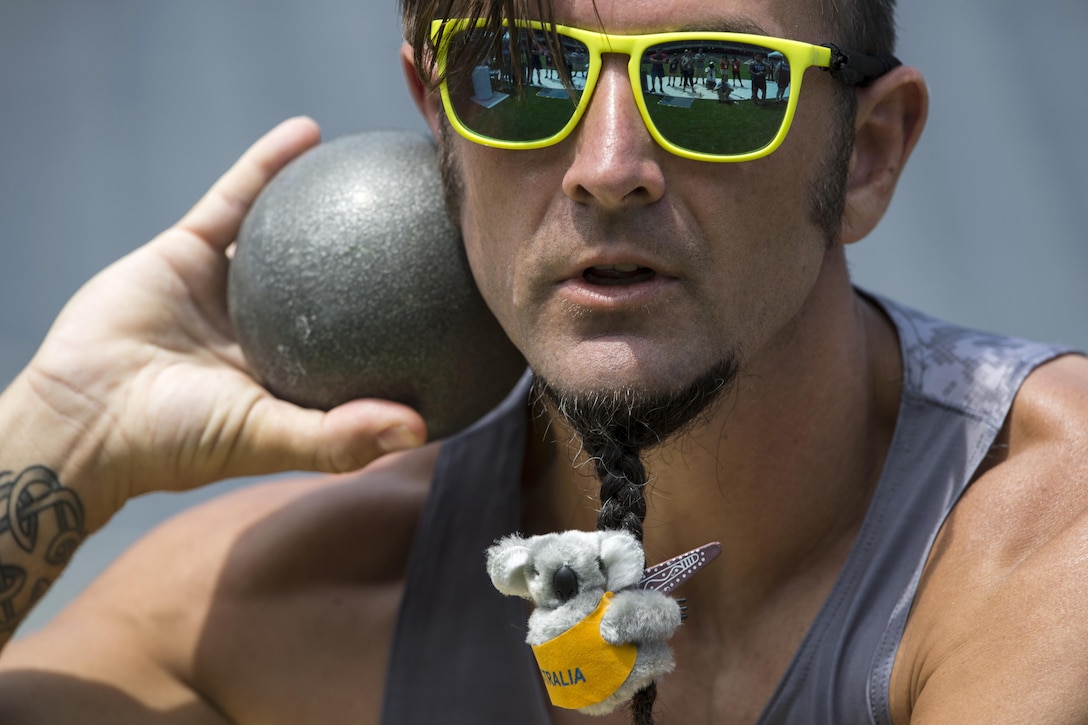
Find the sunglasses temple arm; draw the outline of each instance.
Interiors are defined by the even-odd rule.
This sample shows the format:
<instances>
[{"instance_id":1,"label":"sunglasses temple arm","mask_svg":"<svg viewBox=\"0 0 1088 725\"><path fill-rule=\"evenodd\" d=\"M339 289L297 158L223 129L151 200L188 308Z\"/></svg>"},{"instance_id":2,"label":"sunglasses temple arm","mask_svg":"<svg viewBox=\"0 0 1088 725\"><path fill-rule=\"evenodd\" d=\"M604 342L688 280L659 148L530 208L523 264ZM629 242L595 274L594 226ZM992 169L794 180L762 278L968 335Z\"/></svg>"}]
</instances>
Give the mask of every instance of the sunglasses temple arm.
<instances>
[{"instance_id":1,"label":"sunglasses temple arm","mask_svg":"<svg viewBox=\"0 0 1088 725\"><path fill-rule=\"evenodd\" d=\"M863 86L867 85L901 64L900 60L892 55L873 56L843 49L833 44L824 44L831 52L830 66L826 69L832 76L851 86Z\"/></svg>"}]
</instances>

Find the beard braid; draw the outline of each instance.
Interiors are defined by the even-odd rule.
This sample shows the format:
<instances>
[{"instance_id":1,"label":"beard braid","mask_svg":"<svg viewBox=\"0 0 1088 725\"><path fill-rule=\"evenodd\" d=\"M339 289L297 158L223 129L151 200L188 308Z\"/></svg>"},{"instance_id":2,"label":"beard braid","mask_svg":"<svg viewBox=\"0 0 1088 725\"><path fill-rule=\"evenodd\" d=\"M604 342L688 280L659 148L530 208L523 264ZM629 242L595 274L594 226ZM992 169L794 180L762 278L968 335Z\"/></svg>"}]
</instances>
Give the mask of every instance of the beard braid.
<instances>
[{"instance_id":1,"label":"beard braid","mask_svg":"<svg viewBox=\"0 0 1088 725\"><path fill-rule=\"evenodd\" d=\"M579 438L602 483L601 508L598 517L598 529L626 529L642 541L642 524L646 510L643 492L647 480L641 454L697 425L731 386L736 377L739 366L735 357L729 356L682 388L659 392L647 392L628 389L595 391L586 393L561 391L538 376L533 381L535 397L546 401Z\"/></svg>"},{"instance_id":2,"label":"beard braid","mask_svg":"<svg viewBox=\"0 0 1088 725\"><path fill-rule=\"evenodd\" d=\"M534 387L539 395L544 397L581 439L584 450L593 462L601 485L597 529L602 530L624 529L643 542L643 524L647 511L645 492L647 476L642 457L644 452L695 426L731 386L738 369L736 359L731 357L718 364L685 388L667 393L643 393L631 390L593 393L586 395L561 393L538 377L534 379ZM630 711L634 725L652 725L657 690L655 682L635 694L630 702Z\"/></svg>"}]
</instances>

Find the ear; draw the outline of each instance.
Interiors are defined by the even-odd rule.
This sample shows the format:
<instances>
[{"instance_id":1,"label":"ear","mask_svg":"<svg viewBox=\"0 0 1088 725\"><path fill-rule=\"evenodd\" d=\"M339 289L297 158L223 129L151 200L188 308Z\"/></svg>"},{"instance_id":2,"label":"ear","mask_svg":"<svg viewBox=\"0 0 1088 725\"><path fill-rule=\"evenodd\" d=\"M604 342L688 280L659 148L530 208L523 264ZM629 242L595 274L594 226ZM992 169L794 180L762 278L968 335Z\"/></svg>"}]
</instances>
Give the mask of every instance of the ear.
<instances>
[{"instance_id":1,"label":"ear","mask_svg":"<svg viewBox=\"0 0 1088 725\"><path fill-rule=\"evenodd\" d=\"M532 562L532 555L523 538L517 535L512 535L500 540L487 550L487 571L496 589L504 595L530 598L527 579L527 571Z\"/></svg>"},{"instance_id":2,"label":"ear","mask_svg":"<svg viewBox=\"0 0 1088 725\"><path fill-rule=\"evenodd\" d=\"M600 556L605 568L608 589L614 591L626 589L638 583L644 574L644 554L641 546L633 535L625 531L601 531Z\"/></svg>"},{"instance_id":3,"label":"ear","mask_svg":"<svg viewBox=\"0 0 1088 725\"><path fill-rule=\"evenodd\" d=\"M923 130L928 112L928 91L924 78L916 68L899 66L875 81L872 85L858 89L855 144L851 161L841 239L845 245L857 241L870 233L885 213L904 167Z\"/></svg>"},{"instance_id":4,"label":"ear","mask_svg":"<svg viewBox=\"0 0 1088 725\"><path fill-rule=\"evenodd\" d=\"M441 102L439 91L430 89L428 84L424 82L415 66L412 46L405 41L401 48L402 69L412 98L435 138L439 138L438 124L439 120L439 114L444 113Z\"/></svg>"}]
</instances>

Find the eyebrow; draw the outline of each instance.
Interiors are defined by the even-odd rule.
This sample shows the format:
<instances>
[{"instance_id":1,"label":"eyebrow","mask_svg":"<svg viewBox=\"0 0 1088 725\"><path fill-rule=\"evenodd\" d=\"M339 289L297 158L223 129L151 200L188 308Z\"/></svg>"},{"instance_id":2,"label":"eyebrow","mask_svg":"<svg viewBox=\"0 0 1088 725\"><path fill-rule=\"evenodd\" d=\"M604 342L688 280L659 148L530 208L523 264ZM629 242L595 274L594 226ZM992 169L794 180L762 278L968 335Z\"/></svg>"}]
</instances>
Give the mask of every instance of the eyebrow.
<instances>
[{"instance_id":1,"label":"eyebrow","mask_svg":"<svg viewBox=\"0 0 1088 725\"><path fill-rule=\"evenodd\" d=\"M681 32L711 32L738 33L767 36L773 35L752 19L742 16L732 16L713 19L691 21L687 23L642 32L622 31L614 32L600 26L594 27L586 25L573 24L565 19L559 18L555 19L556 24L582 28L617 35L643 34L647 32L658 33Z\"/></svg>"},{"instance_id":2,"label":"eyebrow","mask_svg":"<svg viewBox=\"0 0 1088 725\"><path fill-rule=\"evenodd\" d=\"M710 22L695 22L675 27L675 32L698 32L698 31L743 33L761 35L770 35L767 31L754 21L748 18L737 16Z\"/></svg>"}]
</instances>

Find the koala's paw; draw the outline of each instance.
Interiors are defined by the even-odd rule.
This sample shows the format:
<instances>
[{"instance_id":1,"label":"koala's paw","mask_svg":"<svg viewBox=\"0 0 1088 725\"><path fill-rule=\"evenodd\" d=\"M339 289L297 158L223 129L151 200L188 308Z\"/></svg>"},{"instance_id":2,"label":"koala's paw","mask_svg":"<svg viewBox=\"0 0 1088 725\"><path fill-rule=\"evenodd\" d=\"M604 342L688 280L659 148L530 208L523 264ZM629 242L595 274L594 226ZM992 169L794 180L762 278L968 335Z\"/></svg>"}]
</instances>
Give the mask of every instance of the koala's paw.
<instances>
[{"instance_id":1,"label":"koala's paw","mask_svg":"<svg viewBox=\"0 0 1088 725\"><path fill-rule=\"evenodd\" d=\"M617 593L612 605L601 620L600 630L602 638L612 644L632 643L640 645L647 643L662 642L671 637L681 622L681 606L676 600L653 590L642 590L632 589Z\"/></svg>"},{"instance_id":2,"label":"koala's paw","mask_svg":"<svg viewBox=\"0 0 1088 725\"><path fill-rule=\"evenodd\" d=\"M675 669L675 664L670 647L662 641L639 645L635 666L625 681L611 696L599 703L580 708L580 712L590 715L606 715L625 705L636 693Z\"/></svg>"}]
</instances>

